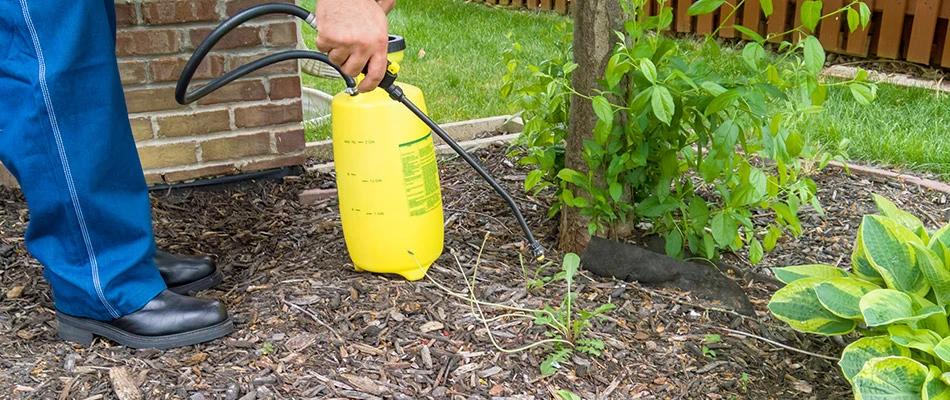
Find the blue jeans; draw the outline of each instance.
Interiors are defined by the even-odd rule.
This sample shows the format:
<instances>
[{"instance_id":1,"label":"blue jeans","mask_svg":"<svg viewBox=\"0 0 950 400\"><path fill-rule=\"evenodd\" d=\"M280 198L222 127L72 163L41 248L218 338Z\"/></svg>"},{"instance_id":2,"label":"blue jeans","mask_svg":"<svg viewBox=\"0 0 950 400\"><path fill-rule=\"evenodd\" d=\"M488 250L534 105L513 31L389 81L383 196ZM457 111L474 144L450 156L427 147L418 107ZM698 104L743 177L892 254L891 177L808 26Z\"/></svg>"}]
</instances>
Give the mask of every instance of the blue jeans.
<instances>
[{"instance_id":1,"label":"blue jeans","mask_svg":"<svg viewBox=\"0 0 950 400\"><path fill-rule=\"evenodd\" d=\"M134 312L166 288L152 258L155 250L147 188L131 131L115 55L115 0L0 0L0 160L15 176L24 192L31 217L25 236L28 249L44 267L44 276L51 285L57 310L73 316L109 320Z\"/></svg>"}]
</instances>

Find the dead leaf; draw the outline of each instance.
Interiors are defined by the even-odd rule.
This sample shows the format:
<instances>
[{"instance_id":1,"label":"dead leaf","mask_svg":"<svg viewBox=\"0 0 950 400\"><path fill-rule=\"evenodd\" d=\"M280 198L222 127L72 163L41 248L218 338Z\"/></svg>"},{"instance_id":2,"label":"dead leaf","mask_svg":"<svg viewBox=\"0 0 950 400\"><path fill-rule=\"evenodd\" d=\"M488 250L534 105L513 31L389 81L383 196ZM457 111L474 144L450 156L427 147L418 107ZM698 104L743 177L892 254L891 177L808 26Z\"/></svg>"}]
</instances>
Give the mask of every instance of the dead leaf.
<instances>
[{"instance_id":1,"label":"dead leaf","mask_svg":"<svg viewBox=\"0 0 950 400\"><path fill-rule=\"evenodd\" d=\"M22 294L25 288L24 286L15 286L5 294L7 299L12 299L19 298Z\"/></svg>"},{"instance_id":2,"label":"dead leaf","mask_svg":"<svg viewBox=\"0 0 950 400\"><path fill-rule=\"evenodd\" d=\"M500 385L496 385L489 389L489 394L494 397L497 396L501 395L504 391L504 387Z\"/></svg>"},{"instance_id":3,"label":"dead leaf","mask_svg":"<svg viewBox=\"0 0 950 400\"><path fill-rule=\"evenodd\" d=\"M33 339L36 335L28 331L24 330L20 330L15 334L22 339L27 340Z\"/></svg>"},{"instance_id":4,"label":"dead leaf","mask_svg":"<svg viewBox=\"0 0 950 400\"><path fill-rule=\"evenodd\" d=\"M208 353L201 352L196 354L183 361L184 365L189 366L193 366L199 364L208 358Z\"/></svg>"},{"instance_id":5,"label":"dead leaf","mask_svg":"<svg viewBox=\"0 0 950 400\"><path fill-rule=\"evenodd\" d=\"M426 54L425 50L422 48L420 48L418 54L417 53L417 58L420 59L424 58Z\"/></svg>"}]
</instances>

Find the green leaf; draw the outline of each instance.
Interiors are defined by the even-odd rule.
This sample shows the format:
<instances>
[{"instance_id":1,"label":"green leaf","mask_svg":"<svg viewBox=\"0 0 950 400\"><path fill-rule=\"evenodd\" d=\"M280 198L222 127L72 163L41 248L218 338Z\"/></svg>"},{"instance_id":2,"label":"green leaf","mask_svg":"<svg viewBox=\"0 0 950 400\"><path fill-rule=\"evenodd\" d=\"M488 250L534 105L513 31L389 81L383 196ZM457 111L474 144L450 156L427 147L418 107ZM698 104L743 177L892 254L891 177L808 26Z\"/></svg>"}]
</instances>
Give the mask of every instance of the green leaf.
<instances>
[{"instance_id":1,"label":"green leaf","mask_svg":"<svg viewBox=\"0 0 950 400\"><path fill-rule=\"evenodd\" d=\"M852 272L860 278L876 284L882 285L886 284L884 280L872 264L865 250L864 242L862 233L859 228L857 234L851 258L852 264Z\"/></svg>"},{"instance_id":2,"label":"green leaf","mask_svg":"<svg viewBox=\"0 0 950 400\"><path fill-rule=\"evenodd\" d=\"M703 14L707 14L720 8L720 7L726 0L699 0L691 5L687 10L687 14L690 16L694 16Z\"/></svg>"},{"instance_id":3,"label":"green leaf","mask_svg":"<svg viewBox=\"0 0 950 400\"><path fill-rule=\"evenodd\" d=\"M801 20L804 27L810 31L814 32L817 25L821 18L822 5L821 1L812 1L804 1L801 6Z\"/></svg>"},{"instance_id":4,"label":"green leaf","mask_svg":"<svg viewBox=\"0 0 950 400\"><path fill-rule=\"evenodd\" d=\"M654 113L659 120L669 126L676 108L672 96L667 88L663 86L654 86L653 96L651 100Z\"/></svg>"},{"instance_id":5,"label":"green leaf","mask_svg":"<svg viewBox=\"0 0 950 400\"><path fill-rule=\"evenodd\" d=\"M919 243L913 242L908 243L914 254L915 267L921 271L933 290L934 295L937 302L940 306L950 305L950 271L945 266L944 262L931 249L926 247Z\"/></svg>"},{"instance_id":6,"label":"green leaf","mask_svg":"<svg viewBox=\"0 0 950 400\"><path fill-rule=\"evenodd\" d=\"M868 293L861 298L859 305L866 324L871 327L884 326L889 324L913 322L923 319L935 314L946 313L941 308L930 303L921 297L915 297L900 291L889 289L877 289Z\"/></svg>"},{"instance_id":7,"label":"green leaf","mask_svg":"<svg viewBox=\"0 0 950 400\"><path fill-rule=\"evenodd\" d=\"M928 329L915 329L907 325L901 324L888 326L887 329L891 340L898 345L909 348L916 349L933 354L934 349L943 338L937 333Z\"/></svg>"},{"instance_id":8,"label":"green leaf","mask_svg":"<svg viewBox=\"0 0 950 400\"><path fill-rule=\"evenodd\" d=\"M933 365L930 365L928 375L925 382L923 390L923 400L950 400L950 387L941 379L942 371L937 367Z\"/></svg>"},{"instance_id":9,"label":"green leaf","mask_svg":"<svg viewBox=\"0 0 950 400\"><path fill-rule=\"evenodd\" d=\"M613 111L611 106L608 100L603 96L595 96L592 101L593 109L595 113L601 121L603 121L608 125L612 125L613 119Z\"/></svg>"},{"instance_id":10,"label":"green leaf","mask_svg":"<svg viewBox=\"0 0 950 400\"><path fill-rule=\"evenodd\" d=\"M861 371L866 363L872 359L891 356L911 357L912 354L910 350L894 343L890 340L888 336L873 336L859 339L848 345L843 351L840 360L838 364L847 380L851 382L856 375Z\"/></svg>"},{"instance_id":11,"label":"green leaf","mask_svg":"<svg viewBox=\"0 0 950 400\"><path fill-rule=\"evenodd\" d=\"M771 299L768 306L769 310L779 319L789 324L792 328L800 331L825 335L842 335L853 331L856 326L855 321L841 318L835 315L823 307L818 299L813 286L822 282L822 278L809 278L794 281L776 292Z\"/></svg>"},{"instance_id":12,"label":"green leaf","mask_svg":"<svg viewBox=\"0 0 950 400\"><path fill-rule=\"evenodd\" d=\"M729 107L731 107L740 96L738 92L734 90L728 90L720 94L714 99L709 104L704 112L704 116L709 116L717 113Z\"/></svg>"},{"instance_id":13,"label":"green leaf","mask_svg":"<svg viewBox=\"0 0 950 400\"><path fill-rule=\"evenodd\" d=\"M914 264L913 255L910 248L903 243L910 242L922 243L921 239L905 228L889 218L877 215L865 215L859 228L864 249L869 261L874 268L883 278L888 288L923 296L929 291L930 287L923 274L918 268L908 268Z\"/></svg>"},{"instance_id":14,"label":"green leaf","mask_svg":"<svg viewBox=\"0 0 950 400\"><path fill-rule=\"evenodd\" d=\"M705 81L699 85L704 89L710 94L714 96L718 96L728 90L717 83L710 81Z\"/></svg>"},{"instance_id":15,"label":"green leaf","mask_svg":"<svg viewBox=\"0 0 950 400\"><path fill-rule=\"evenodd\" d=\"M768 17L773 13L773 7L772 0L759 0L761 8L765 16Z\"/></svg>"},{"instance_id":16,"label":"green leaf","mask_svg":"<svg viewBox=\"0 0 950 400\"><path fill-rule=\"evenodd\" d=\"M921 399L923 386L928 374L928 367L910 358L892 356L872 359L867 362L864 367L853 379L853 387L856 399L867 400L876 400Z\"/></svg>"},{"instance_id":17,"label":"green leaf","mask_svg":"<svg viewBox=\"0 0 950 400\"><path fill-rule=\"evenodd\" d=\"M621 184L617 182L612 182L609 186L609 192L611 197L615 202L620 200L620 198L623 192L623 188Z\"/></svg>"},{"instance_id":18,"label":"green leaf","mask_svg":"<svg viewBox=\"0 0 950 400\"><path fill-rule=\"evenodd\" d=\"M872 13L868 5L864 2L860 2L859 5L860 22L862 27L867 27L870 21Z\"/></svg>"},{"instance_id":19,"label":"green leaf","mask_svg":"<svg viewBox=\"0 0 950 400\"><path fill-rule=\"evenodd\" d=\"M872 194L872 197L880 214L892 219L903 226L913 231L924 226L920 219L915 216L914 215L900 209L891 201L877 194Z\"/></svg>"},{"instance_id":20,"label":"green leaf","mask_svg":"<svg viewBox=\"0 0 950 400\"><path fill-rule=\"evenodd\" d=\"M842 318L850 319L862 322L863 318L859 304L862 297L868 293L874 290L880 289L880 287L871 283L856 278L848 277L831 278L819 284L814 287L817 296L822 305L832 313Z\"/></svg>"},{"instance_id":21,"label":"green leaf","mask_svg":"<svg viewBox=\"0 0 950 400\"><path fill-rule=\"evenodd\" d=\"M539 184L543 176L543 171L539 169L535 169L529 172L524 183L524 190L529 191L535 187Z\"/></svg>"},{"instance_id":22,"label":"green leaf","mask_svg":"<svg viewBox=\"0 0 950 400\"><path fill-rule=\"evenodd\" d=\"M764 247L766 251L772 251L775 247L779 238L781 237L781 230L774 225L770 225L769 230L764 238Z\"/></svg>"},{"instance_id":23,"label":"green leaf","mask_svg":"<svg viewBox=\"0 0 950 400\"><path fill-rule=\"evenodd\" d=\"M742 51L742 56L746 63L750 68L754 70L759 70L758 66L761 61L765 59L765 51L761 44L754 42L748 42Z\"/></svg>"},{"instance_id":24,"label":"green leaf","mask_svg":"<svg viewBox=\"0 0 950 400\"><path fill-rule=\"evenodd\" d=\"M760 35L756 32L744 26L740 25L732 25L732 27L747 36L752 40L759 44L764 43L765 39ZM762 54L764 57L764 49Z\"/></svg>"},{"instance_id":25,"label":"green leaf","mask_svg":"<svg viewBox=\"0 0 950 400\"><path fill-rule=\"evenodd\" d=\"M701 196L694 196L690 202L689 207L689 217L690 223L694 230L698 231L704 229L710 218L710 211L707 203Z\"/></svg>"},{"instance_id":26,"label":"green leaf","mask_svg":"<svg viewBox=\"0 0 950 400\"><path fill-rule=\"evenodd\" d=\"M820 264L808 264L793 266L772 268L773 273L778 280L786 284L789 284L795 281L808 278L821 278L822 281L834 278L848 278L853 276L846 271L835 266Z\"/></svg>"},{"instance_id":27,"label":"green leaf","mask_svg":"<svg viewBox=\"0 0 950 400\"><path fill-rule=\"evenodd\" d=\"M683 238L679 231L674 229L668 233L665 239L665 250L667 255L671 257L678 258L682 254L683 246Z\"/></svg>"},{"instance_id":28,"label":"green leaf","mask_svg":"<svg viewBox=\"0 0 950 400\"><path fill-rule=\"evenodd\" d=\"M850 32L854 32L858 27L860 23L860 17L858 11L850 7L847 11L847 21Z\"/></svg>"},{"instance_id":29,"label":"green leaf","mask_svg":"<svg viewBox=\"0 0 950 400\"><path fill-rule=\"evenodd\" d=\"M807 36L804 41L804 60L806 69L811 73L816 75L821 72L825 61L825 52L819 40L813 36ZM809 3L809 0L804 3Z\"/></svg>"},{"instance_id":30,"label":"green leaf","mask_svg":"<svg viewBox=\"0 0 950 400\"><path fill-rule=\"evenodd\" d=\"M804 147L805 143L804 139L800 133L796 132L791 132L788 136L785 141L786 152L787 152L789 156L794 158L800 155Z\"/></svg>"},{"instance_id":31,"label":"green leaf","mask_svg":"<svg viewBox=\"0 0 950 400\"><path fill-rule=\"evenodd\" d=\"M568 253L564 255L562 263L562 269L565 273L566 279L569 283L576 274L579 268L580 262L580 258L577 254L573 253Z\"/></svg>"},{"instance_id":32,"label":"green leaf","mask_svg":"<svg viewBox=\"0 0 950 400\"><path fill-rule=\"evenodd\" d=\"M730 213L722 212L714 216L711 223L711 227L713 236L720 247L725 247L734 242L736 237L738 234L738 225L736 220Z\"/></svg>"},{"instance_id":33,"label":"green leaf","mask_svg":"<svg viewBox=\"0 0 950 400\"><path fill-rule=\"evenodd\" d=\"M557 177L562 180L568 182L572 183L576 185L584 187L589 186L587 183L587 177L579 172L568 168L564 168L558 172Z\"/></svg>"},{"instance_id":34,"label":"green leaf","mask_svg":"<svg viewBox=\"0 0 950 400\"><path fill-rule=\"evenodd\" d=\"M749 260L753 265L759 263L763 259L764 255L762 244L758 240L754 239L751 242L749 249Z\"/></svg>"},{"instance_id":35,"label":"green leaf","mask_svg":"<svg viewBox=\"0 0 950 400\"><path fill-rule=\"evenodd\" d=\"M563 400L581 400L581 397L568 390L567 390L561 389L563 390L559 390L555 393Z\"/></svg>"},{"instance_id":36,"label":"green leaf","mask_svg":"<svg viewBox=\"0 0 950 400\"><path fill-rule=\"evenodd\" d=\"M657 196L651 196L636 206L636 213L641 216L650 217L657 217L672 211L678 208L677 201L672 197L668 197L667 201L661 202Z\"/></svg>"},{"instance_id":37,"label":"green leaf","mask_svg":"<svg viewBox=\"0 0 950 400\"><path fill-rule=\"evenodd\" d=\"M938 357L945 362L950 362L950 337L942 339L934 348L934 354Z\"/></svg>"},{"instance_id":38,"label":"green leaf","mask_svg":"<svg viewBox=\"0 0 950 400\"><path fill-rule=\"evenodd\" d=\"M849 87L853 97L859 103L866 106L871 104L876 97L876 86L863 83L859 83L855 82L850 84Z\"/></svg>"},{"instance_id":39,"label":"green leaf","mask_svg":"<svg viewBox=\"0 0 950 400\"><path fill-rule=\"evenodd\" d=\"M640 71L649 82L656 84L657 80L657 72L656 67L652 61L648 58L644 58L640 60Z\"/></svg>"}]
</instances>

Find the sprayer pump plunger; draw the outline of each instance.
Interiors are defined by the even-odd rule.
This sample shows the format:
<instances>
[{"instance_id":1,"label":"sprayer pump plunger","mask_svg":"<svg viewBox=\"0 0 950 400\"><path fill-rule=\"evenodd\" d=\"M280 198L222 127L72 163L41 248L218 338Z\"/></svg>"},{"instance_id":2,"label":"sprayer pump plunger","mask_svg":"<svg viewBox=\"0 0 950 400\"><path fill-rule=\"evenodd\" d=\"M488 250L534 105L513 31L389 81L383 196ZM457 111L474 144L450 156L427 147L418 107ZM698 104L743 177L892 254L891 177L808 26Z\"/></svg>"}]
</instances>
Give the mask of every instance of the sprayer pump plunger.
<instances>
[{"instance_id":1,"label":"sprayer pump plunger","mask_svg":"<svg viewBox=\"0 0 950 400\"><path fill-rule=\"evenodd\" d=\"M269 14L285 14L295 16L303 20L316 29L315 15L305 9L292 4L282 3L272 3L259 5L240 12L222 23L199 45L185 66L177 82L175 93L176 101L181 104L188 104L249 73L278 62L293 59L313 59L328 65L337 71L344 80L346 85L345 93L355 97L359 94L355 80L343 73L339 67L333 64L325 54L308 50L290 50L267 56L237 68L188 93L188 87L199 65L215 44L229 32L245 22L257 17ZM475 160L405 95L404 90L395 84L399 67L391 63L378 87L389 94L390 98L402 104L422 121L469 164L497 192L503 197L518 221L528 241L529 251L536 260L543 260L543 248L534 238L514 200Z\"/></svg>"}]
</instances>

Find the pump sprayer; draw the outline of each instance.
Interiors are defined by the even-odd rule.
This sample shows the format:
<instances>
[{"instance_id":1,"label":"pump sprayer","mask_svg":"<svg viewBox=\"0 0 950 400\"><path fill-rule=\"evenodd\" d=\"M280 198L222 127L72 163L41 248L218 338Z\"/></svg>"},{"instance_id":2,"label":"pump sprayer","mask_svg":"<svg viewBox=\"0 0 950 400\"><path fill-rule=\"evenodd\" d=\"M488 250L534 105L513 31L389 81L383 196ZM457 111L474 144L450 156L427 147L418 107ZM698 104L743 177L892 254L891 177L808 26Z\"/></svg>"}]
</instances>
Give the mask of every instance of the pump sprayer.
<instances>
[{"instance_id":1,"label":"pump sprayer","mask_svg":"<svg viewBox=\"0 0 950 400\"><path fill-rule=\"evenodd\" d=\"M261 58L233 70L190 92L187 89L199 65L215 44L230 31L247 21L268 14L286 14L298 17L316 29L315 15L294 4L273 3L255 6L233 16L215 28L197 48L180 75L175 92L176 102L188 104L249 73L277 62L293 59L313 59L329 65L337 71L346 83L346 89L334 97L332 104L332 133L341 218L348 251L357 269L381 273L397 273L411 280L421 279L429 266L442 253L444 232L441 197L431 131L435 133L468 163L508 204L524 232L532 257L543 260L543 248L534 238L514 200L467 152L426 115L421 90L405 83L396 84L398 64L391 62L377 89L367 93L359 93L354 79L346 75L322 53L308 50L289 50Z\"/></svg>"}]
</instances>

